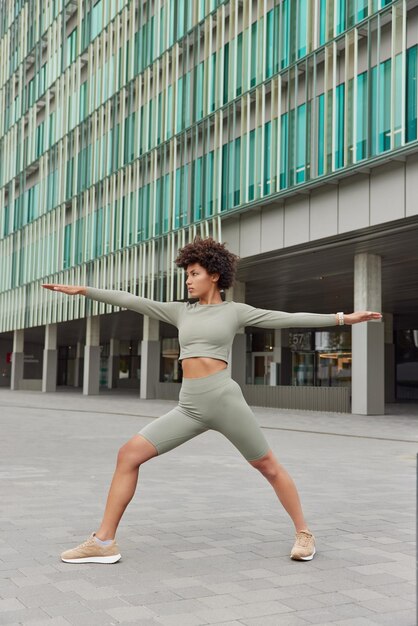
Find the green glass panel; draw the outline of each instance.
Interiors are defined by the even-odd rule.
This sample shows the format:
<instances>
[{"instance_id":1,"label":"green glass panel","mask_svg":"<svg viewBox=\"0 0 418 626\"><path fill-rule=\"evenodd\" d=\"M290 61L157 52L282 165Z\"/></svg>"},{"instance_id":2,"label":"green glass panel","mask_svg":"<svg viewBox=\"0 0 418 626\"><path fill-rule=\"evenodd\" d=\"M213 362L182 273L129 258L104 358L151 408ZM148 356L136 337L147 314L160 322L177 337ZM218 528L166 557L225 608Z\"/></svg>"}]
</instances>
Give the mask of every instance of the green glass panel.
<instances>
[{"instance_id":1,"label":"green glass panel","mask_svg":"<svg viewBox=\"0 0 418 626\"><path fill-rule=\"evenodd\" d=\"M368 115L367 117L368 108L367 104L368 96L368 77L367 71L357 76L357 118L354 123L357 125L356 132L357 136L356 157L358 161L367 157L367 123Z\"/></svg>"},{"instance_id":2,"label":"green glass panel","mask_svg":"<svg viewBox=\"0 0 418 626\"><path fill-rule=\"evenodd\" d=\"M202 219L202 157L199 157L193 164L193 220L196 221Z\"/></svg>"},{"instance_id":3,"label":"green glass panel","mask_svg":"<svg viewBox=\"0 0 418 626\"><path fill-rule=\"evenodd\" d=\"M241 154L241 139L239 136L235 141L230 144L231 148L231 152L233 150L234 155L233 162L233 185L232 206L236 206L240 204L240 176Z\"/></svg>"},{"instance_id":4,"label":"green glass panel","mask_svg":"<svg viewBox=\"0 0 418 626\"><path fill-rule=\"evenodd\" d=\"M251 28L251 49L250 72L250 87L254 87L256 83L257 61L257 54L258 38L257 36L258 32L257 25L257 21L252 23Z\"/></svg>"},{"instance_id":5,"label":"green glass panel","mask_svg":"<svg viewBox=\"0 0 418 626\"><path fill-rule=\"evenodd\" d=\"M183 77L180 77L177 82L177 103L176 126L176 133L180 132L183 126Z\"/></svg>"},{"instance_id":6,"label":"green glass panel","mask_svg":"<svg viewBox=\"0 0 418 626\"><path fill-rule=\"evenodd\" d=\"M394 131L392 149L399 148L402 144L402 108L403 90L402 81L403 77L402 66L402 54L400 53L395 56L394 71L395 71L394 82L394 126L393 133Z\"/></svg>"},{"instance_id":7,"label":"green glass panel","mask_svg":"<svg viewBox=\"0 0 418 626\"><path fill-rule=\"evenodd\" d=\"M391 58L379 65L380 73L379 100L379 153L390 149L391 117Z\"/></svg>"},{"instance_id":8,"label":"green glass panel","mask_svg":"<svg viewBox=\"0 0 418 626\"><path fill-rule=\"evenodd\" d=\"M185 117L184 119L185 127L189 127L192 122L192 120L191 113L192 115L191 105L192 101L191 88L191 75L192 71L189 71L185 77L184 87L185 91L184 98L184 111Z\"/></svg>"},{"instance_id":9,"label":"green glass panel","mask_svg":"<svg viewBox=\"0 0 418 626\"><path fill-rule=\"evenodd\" d=\"M177 0L176 4L177 10L177 30L176 37L179 38L184 34L185 30L185 17L184 13L185 7L185 3L181 0Z\"/></svg>"},{"instance_id":10,"label":"green glass panel","mask_svg":"<svg viewBox=\"0 0 418 626\"><path fill-rule=\"evenodd\" d=\"M337 86L336 91L336 118L335 122L336 126L335 143L335 168L337 169L344 166L344 106L345 88L345 84L343 83Z\"/></svg>"},{"instance_id":11,"label":"green glass panel","mask_svg":"<svg viewBox=\"0 0 418 626\"><path fill-rule=\"evenodd\" d=\"M319 42L322 46L326 41L326 27L327 5L327 0L320 0L320 4L319 27Z\"/></svg>"},{"instance_id":12,"label":"green glass panel","mask_svg":"<svg viewBox=\"0 0 418 626\"><path fill-rule=\"evenodd\" d=\"M274 70L274 23L275 9L271 9L267 14L266 19L266 37L265 56L266 78L272 77Z\"/></svg>"},{"instance_id":13,"label":"green glass panel","mask_svg":"<svg viewBox=\"0 0 418 626\"><path fill-rule=\"evenodd\" d=\"M158 95L157 102L157 143L158 145L161 141L162 123L162 94L161 91Z\"/></svg>"},{"instance_id":14,"label":"green glass panel","mask_svg":"<svg viewBox=\"0 0 418 626\"><path fill-rule=\"evenodd\" d=\"M80 111L80 121L84 120L87 114L87 80L81 84L80 89L80 105L79 103Z\"/></svg>"},{"instance_id":15,"label":"green glass panel","mask_svg":"<svg viewBox=\"0 0 418 626\"><path fill-rule=\"evenodd\" d=\"M90 36L92 41L99 33L102 29L103 11L103 0L98 0L94 5L91 12L91 34Z\"/></svg>"},{"instance_id":16,"label":"green glass panel","mask_svg":"<svg viewBox=\"0 0 418 626\"><path fill-rule=\"evenodd\" d=\"M283 0L280 5L281 9L280 39L280 69L286 67L289 63L289 40L290 32L290 0Z\"/></svg>"},{"instance_id":17,"label":"green glass panel","mask_svg":"<svg viewBox=\"0 0 418 626\"><path fill-rule=\"evenodd\" d=\"M307 0L297 0L297 5L298 13L297 17L298 29L298 58L299 58L307 54L307 17L308 11Z\"/></svg>"},{"instance_id":18,"label":"green glass panel","mask_svg":"<svg viewBox=\"0 0 418 626\"><path fill-rule=\"evenodd\" d=\"M195 96L196 98L195 121L199 121L203 116L203 103L204 81L204 62L202 61L196 68Z\"/></svg>"},{"instance_id":19,"label":"green glass panel","mask_svg":"<svg viewBox=\"0 0 418 626\"><path fill-rule=\"evenodd\" d=\"M224 47L224 63L223 86L223 104L226 104L228 100L229 80L229 43L226 43Z\"/></svg>"},{"instance_id":20,"label":"green glass panel","mask_svg":"<svg viewBox=\"0 0 418 626\"><path fill-rule=\"evenodd\" d=\"M205 217L213 216L213 195L214 173L214 151L211 151L206 155L205 160L206 169L205 172Z\"/></svg>"},{"instance_id":21,"label":"green glass panel","mask_svg":"<svg viewBox=\"0 0 418 626\"><path fill-rule=\"evenodd\" d=\"M215 99L216 77L216 52L214 52L211 57L211 74L209 82L210 98L210 112L213 112L215 109Z\"/></svg>"},{"instance_id":22,"label":"green glass panel","mask_svg":"<svg viewBox=\"0 0 418 626\"><path fill-rule=\"evenodd\" d=\"M264 126L264 195L270 194L272 189L271 180L271 123L269 120Z\"/></svg>"},{"instance_id":23,"label":"green glass panel","mask_svg":"<svg viewBox=\"0 0 418 626\"><path fill-rule=\"evenodd\" d=\"M288 113L286 113L281 116L281 135L280 158L280 189L286 188L288 185L288 133L289 126L288 121Z\"/></svg>"},{"instance_id":24,"label":"green glass panel","mask_svg":"<svg viewBox=\"0 0 418 626\"><path fill-rule=\"evenodd\" d=\"M225 211L228 207L228 184L229 180L228 173L228 144L224 144L222 147L222 171L221 194L221 211Z\"/></svg>"},{"instance_id":25,"label":"green glass panel","mask_svg":"<svg viewBox=\"0 0 418 626\"><path fill-rule=\"evenodd\" d=\"M182 172L182 168L176 168L175 189L175 195L174 218L174 228L176 229L180 227L181 198L181 192Z\"/></svg>"},{"instance_id":26,"label":"green glass panel","mask_svg":"<svg viewBox=\"0 0 418 626\"><path fill-rule=\"evenodd\" d=\"M407 66L406 73L406 141L409 142L417 139L417 56L418 46L416 45L407 50L407 57L406 62Z\"/></svg>"},{"instance_id":27,"label":"green glass panel","mask_svg":"<svg viewBox=\"0 0 418 626\"><path fill-rule=\"evenodd\" d=\"M342 33L346 28L346 11L347 9L346 4L346 0L336 0L335 5L335 9L337 13L336 18L336 30L335 34L338 35Z\"/></svg>"},{"instance_id":28,"label":"green glass panel","mask_svg":"<svg viewBox=\"0 0 418 626\"><path fill-rule=\"evenodd\" d=\"M97 257L102 255L102 247L103 243L102 234L102 229L103 209L101 208L94 212L93 219L93 257Z\"/></svg>"},{"instance_id":29,"label":"green glass panel","mask_svg":"<svg viewBox=\"0 0 418 626\"><path fill-rule=\"evenodd\" d=\"M153 185L156 198L155 222L155 236L159 235L161 232L161 189L162 187L161 182L161 178L158 178Z\"/></svg>"},{"instance_id":30,"label":"green glass panel","mask_svg":"<svg viewBox=\"0 0 418 626\"><path fill-rule=\"evenodd\" d=\"M248 197L249 201L253 200L255 196L255 130L251 130L249 134L249 153L248 158L249 162L248 175Z\"/></svg>"},{"instance_id":31,"label":"green glass panel","mask_svg":"<svg viewBox=\"0 0 418 626\"><path fill-rule=\"evenodd\" d=\"M169 220L171 204L170 203L170 180L171 174L166 174L163 178L163 190L162 203L163 225L162 223L163 232L166 233L170 230L170 218Z\"/></svg>"},{"instance_id":32,"label":"green glass panel","mask_svg":"<svg viewBox=\"0 0 418 626\"><path fill-rule=\"evenodd\" d=\"M371 67L371 104L370 109L371 131L371 143L370 152L371 156L375 156L378 152L378 147L377 142L378 134L377 132L378 122L377 105L378 107L377 96L377 66Z\"/></svg>"},{"instance_id":33,"label":"green glass panel","mask_svg":"<svg viewBox=\"0 0 418 626\"><path fill-rule=\"evenodd\" d=\"M172 136L173 132L173 122L172 117L173 113L172 108L172 99L173 101L172 92L172 86L170 83L167 90L167 97L166 104L167 108L166 121L167 125L166 130L166 139L168 139Z\"/></svg>"},{"instance_id":34,"label":"green glass panel","mask_svg":"<svg viewBox=\"0 0 418 626\"><path fill-rule=\"evenodd\" d=\"M306 104L298 106L297 113L296 142L296 183L300 183L306 181Z\"/></svg>"}]
</instances>

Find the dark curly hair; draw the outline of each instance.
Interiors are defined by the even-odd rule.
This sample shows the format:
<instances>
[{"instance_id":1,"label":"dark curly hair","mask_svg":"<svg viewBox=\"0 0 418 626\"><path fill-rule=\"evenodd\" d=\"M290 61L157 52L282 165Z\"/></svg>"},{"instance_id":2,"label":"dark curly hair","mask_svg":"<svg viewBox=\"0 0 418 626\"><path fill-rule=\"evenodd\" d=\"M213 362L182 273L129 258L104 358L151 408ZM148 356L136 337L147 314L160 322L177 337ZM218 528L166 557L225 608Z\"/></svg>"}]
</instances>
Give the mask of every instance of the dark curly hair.
<instances>
[{"instance_id":1,"label":"dark curly hair","mask_svg":"<svg viewBox=\"0 0 418 626\"><path fill-rule=\"evenodd\" d=\"M238 261L240 257L231 252L226 249L225 245L215 241L211 236L203 240L199 235L195 235L193 242L189 243L177 251L180 252L174 262L178 266L186 270L189 264L198 263L210 274L219 273L219 279L217 285L220 290L229 288L233 286Z\"/></svg>"}]
</instances>

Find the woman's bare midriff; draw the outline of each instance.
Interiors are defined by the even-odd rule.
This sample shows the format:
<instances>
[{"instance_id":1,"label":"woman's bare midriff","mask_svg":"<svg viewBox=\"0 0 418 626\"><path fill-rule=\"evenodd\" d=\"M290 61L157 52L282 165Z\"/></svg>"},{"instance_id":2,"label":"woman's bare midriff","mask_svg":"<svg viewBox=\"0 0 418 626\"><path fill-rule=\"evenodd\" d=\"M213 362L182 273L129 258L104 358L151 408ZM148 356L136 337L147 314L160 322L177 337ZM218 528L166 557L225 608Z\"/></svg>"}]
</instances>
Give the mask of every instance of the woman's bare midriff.
<instances>
[{"instance_id":1,"label":"woman's bare midriff","mask_svg":"<svg viewBox=\"0 0 418 626\"><path fill-rule=\"evenodd\" d=\"M227 364L225 361L208 357L189 357L189 358L182 359L183 378L198 378L210 375L227 368Z\"/></svg>"}]
</instances>

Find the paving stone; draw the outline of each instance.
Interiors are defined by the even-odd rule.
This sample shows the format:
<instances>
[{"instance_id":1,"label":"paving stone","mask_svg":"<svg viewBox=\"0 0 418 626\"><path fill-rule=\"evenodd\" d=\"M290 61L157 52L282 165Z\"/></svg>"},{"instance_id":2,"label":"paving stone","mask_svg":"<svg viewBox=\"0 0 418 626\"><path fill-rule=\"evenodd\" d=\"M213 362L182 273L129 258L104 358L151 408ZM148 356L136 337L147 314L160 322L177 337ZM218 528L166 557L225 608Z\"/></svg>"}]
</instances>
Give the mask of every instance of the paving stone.
<instances>
[{"instance_id":1,"label":"paving stone","mask_svg":"<svg viewBox=\"0 0 418 626\"><path fill-rule=\"evenodd\" d=\"M0 624L46 623L101 626L130 622L140 626L197 626L211 624L259 626L304 626L308 624L358 626L377 624L413 626L415 617L415 503L411 497L416 487L416 417L397 405L395 414L360 416L254 407L254 412L279 459L297 483L307 520L317 539L317 554L312 562L294 562L288 557L295 537L292 523L269 485L219 433L209 432L141 466L138 489L117 531L123 559L114 565L62 563L61 552L82 542L100 523L119 447L144 425L176 405L173 401L141 400L127 390L84 398L78 389L46 394L0 390L0 412L4 403L0 452L5 470L0 518ZM6 444L9 440L19 438L18 452ZM372 439L377 429L385 441Z\"/></svg>"}]
</instances>

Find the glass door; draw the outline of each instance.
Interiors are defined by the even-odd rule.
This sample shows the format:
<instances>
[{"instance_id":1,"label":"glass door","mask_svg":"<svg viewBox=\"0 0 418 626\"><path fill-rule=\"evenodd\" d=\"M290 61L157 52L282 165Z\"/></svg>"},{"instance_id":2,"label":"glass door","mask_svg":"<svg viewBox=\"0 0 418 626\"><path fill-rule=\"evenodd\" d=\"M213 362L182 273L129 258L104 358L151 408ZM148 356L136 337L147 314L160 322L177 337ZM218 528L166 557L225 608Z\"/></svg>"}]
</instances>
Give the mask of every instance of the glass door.
<instances>
[{"instance_id":1,"label":"glass door","mask_svg":"<svg viewBox=\"0 0 418 626\"><path fill-rule=\"evenodd\" d=\"M269 385L270 379L269 381L270 365L273 361L273 353L262 353L252 352L252 384Z\"/></svg>"},{"instance_id":2,"label":"glass door","mask_svg":"<svg viewBox=\"0 0 418 626\"><path fill-rule=\"evenodd\" d=\"M315 352L292 352L292 385L297 386L313 386L315 383Z\"/></svg>"}]
</instances>

